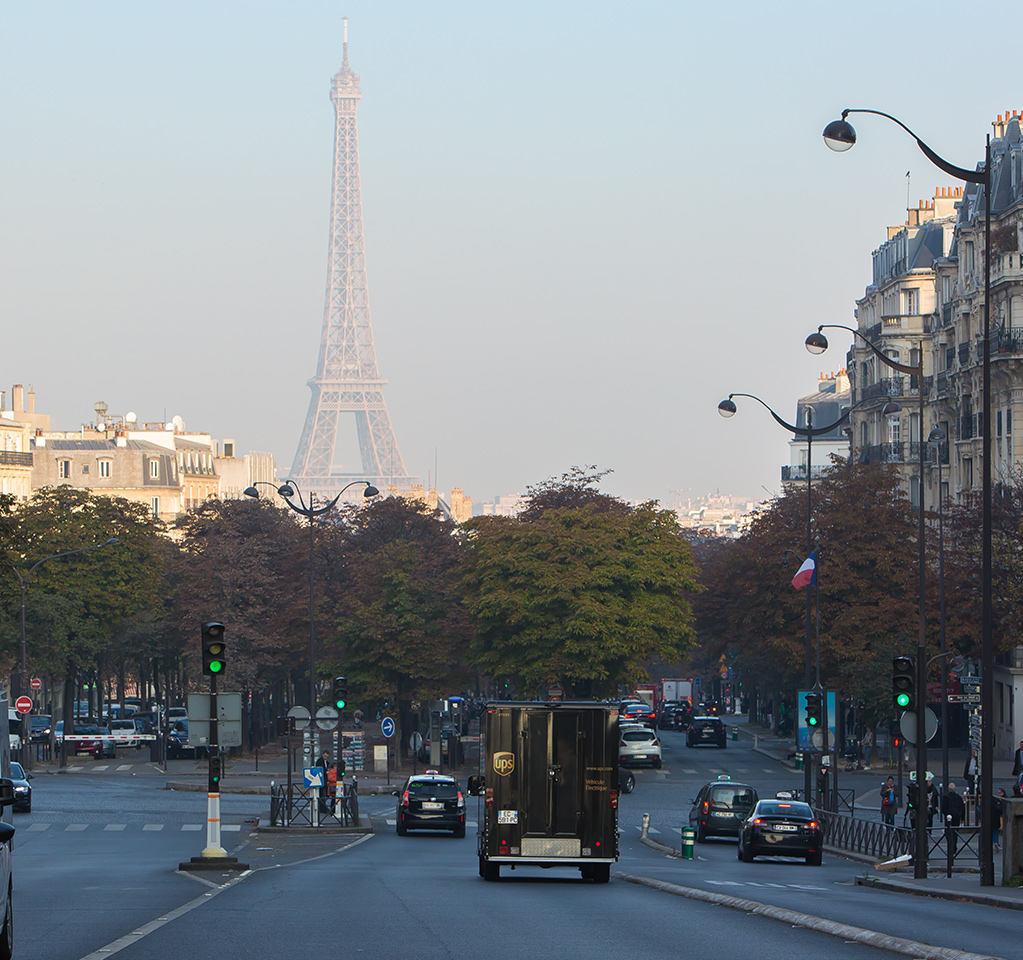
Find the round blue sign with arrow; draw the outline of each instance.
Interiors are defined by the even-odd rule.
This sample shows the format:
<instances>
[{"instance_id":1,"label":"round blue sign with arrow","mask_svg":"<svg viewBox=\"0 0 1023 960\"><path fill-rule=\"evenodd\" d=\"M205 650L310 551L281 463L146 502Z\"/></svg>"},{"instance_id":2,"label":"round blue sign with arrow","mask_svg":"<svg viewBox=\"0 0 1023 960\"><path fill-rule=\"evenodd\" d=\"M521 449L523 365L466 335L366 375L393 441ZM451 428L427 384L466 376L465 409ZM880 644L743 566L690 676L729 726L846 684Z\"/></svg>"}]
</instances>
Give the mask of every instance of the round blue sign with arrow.
<instances>
[{"instance_id":1,"label":"round blue sign with arrow","mask_svg":"<svg viewBox=\"0 0 1023 960\"><path fill-rule=\"evenodd\" d=\"M395 728L395 724L393 719L389 717L384 717L381 723L381 732L385 738L389 738L394 734Z\"/></svg>"}]
</instances>

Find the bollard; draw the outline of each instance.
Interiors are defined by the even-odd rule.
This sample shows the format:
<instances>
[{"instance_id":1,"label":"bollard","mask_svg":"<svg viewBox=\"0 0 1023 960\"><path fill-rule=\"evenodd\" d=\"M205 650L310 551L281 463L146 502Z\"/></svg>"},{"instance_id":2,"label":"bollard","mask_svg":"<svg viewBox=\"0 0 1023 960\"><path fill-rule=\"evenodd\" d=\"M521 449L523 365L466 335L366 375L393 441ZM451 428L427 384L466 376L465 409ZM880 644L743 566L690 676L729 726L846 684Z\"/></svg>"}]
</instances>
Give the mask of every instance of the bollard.
<instances>
[{"instance_id":1,"label":"bollard","mask_svg":"<svg viewBox=\"0 0 1023 960\"><path fill-rule=\"evenodd\" d=\"M695 831L690 827L683 827L681 833L681 847L682 859L689 860L694 860L695 836Z\"/></svg>"},{"instance_id":2,"label":"bollard","mask_svg":"<svg viewBox=\"0 0 1023 960\"><path fill-rule=\"evenodd\" d=\"M642 817L641 837L644 839L648 838L649 833L650 819L649 813L644 813Z\"/></svg>"},{"instance_id":3,"label":"bollard","mask_svg":"<svg viewBox=\"0 0 1023 960\"><path fill-rule=\"evenodd\" d=\"M732 726L731 731L731 737L732 741L738 741L739 737L738 726Z\"/></svg>"},{"instance_id":4,"label":"bollard","mask_svg":"<svg viewBox=\"0 0 1023 960\"><path fill-rule=\"evenodd\" d=\"M803 753L800 751L795 753L795 770L802 770L804 767L804 758Z\"/></svg>"}]
</instances>

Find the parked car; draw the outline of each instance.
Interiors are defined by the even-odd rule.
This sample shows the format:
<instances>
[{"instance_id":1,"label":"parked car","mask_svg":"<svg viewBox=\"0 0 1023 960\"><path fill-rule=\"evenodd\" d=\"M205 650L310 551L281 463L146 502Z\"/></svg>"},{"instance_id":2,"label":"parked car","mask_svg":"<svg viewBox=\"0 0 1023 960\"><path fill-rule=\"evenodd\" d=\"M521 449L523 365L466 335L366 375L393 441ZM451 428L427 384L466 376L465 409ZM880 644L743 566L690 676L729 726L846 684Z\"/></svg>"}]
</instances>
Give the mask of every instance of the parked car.
<instances>
[{"instance_id":1,"label":"parked car","mask_svg":"<svg viewBox=\"0 0 1023 960\"><path fill-rule=\"evenodd\" d=\"M823 832L809 805L803 802L776 800L760 800L740 827L737 857L744 862L752 862L757 855L803 857L808 865L820 866L822 861Z\"/></svg>"},{"instance_id":2,"label":"parked car","mask_svg":"<svg viewBox=\"0 0 1023 960\"><path fill-rule=\"evenodd\" d=\"M115 719L110 722L110 732L115 744L115 748L126 747L140 748L143 742L138 739L138 731L134 719Z\"/></svg>"},{"instance_id":3,"label":"parked car","mask_svg":"<svg viewBox=\"0 0 1023 960\"><path fill-rule=\"evenodd\" d=\"M686 744L689 748L708 743L715 744L722 749L727 747L727 733L724 723L719 717L709 716L692 717L686 733Z\"/></svg>"},{"instance_id":4,"label":"parked car","mask_svg":"<svg viewBox=\"0 0 1023 960\"><path fill-rule=\"evenodd\" d=\"M697 842L703 842L708 836L738 836L742 825L759 799L757 791L750 785L733 781L725 775L704 785L693 802L689 815L689 824L695 830Z\"/></svg>"},{"instance_id":5,"label":"parked car","mask_svg":"<svg viewBox=\"0 0 1023 960\"><path fill-rule=\"evenodd\" d=\"M636 728L629 727L620 731L619 752L619 765L645 763L659 769L662 765L662 757L660 744L656 734L648 728L644 727Z\"/></svg>"},{"instance_id":6,"label":"parked car","mask_svg":"<svg viewBox=\"0 0 1023 960\"><path fill-rule=\"evenodd\" d=\"M65 739L63 721L59 721L56 730L56 739L64 741L67 753L76 756L80 754L88 754L99 760L105 757L116 758L116 748L108 729L90 724L77 724L73 726L73 733Z\"/></svg>"},{"instance_id":7,"label":"parked car","mask_svg":"<svg viewBox=\"0 0 1023 960\"><path fill-rule=\"evenodd\" d=\"M14 800L13 809L17 811L31 812L32 800L32 788L28 781L32 779L32 775L26 773L19 762L11 761L11 779L14 784Z\"/></svg>"}]
</instances>

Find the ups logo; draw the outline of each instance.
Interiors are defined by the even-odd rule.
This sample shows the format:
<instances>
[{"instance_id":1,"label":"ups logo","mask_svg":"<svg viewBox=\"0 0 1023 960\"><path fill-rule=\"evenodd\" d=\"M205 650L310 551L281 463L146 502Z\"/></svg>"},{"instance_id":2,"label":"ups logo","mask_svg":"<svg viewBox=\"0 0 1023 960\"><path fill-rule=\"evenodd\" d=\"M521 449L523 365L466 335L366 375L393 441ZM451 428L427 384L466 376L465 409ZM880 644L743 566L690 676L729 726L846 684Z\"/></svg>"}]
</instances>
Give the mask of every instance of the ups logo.
<instances>
[{"instance_id":1,"label":"ups logo","mask_svg":"<svg viewBox=\"0 0 1023 960\"><path fill-rule=\"evenodd\" d=\"M493 755L493 766L495 773L501 776L508 776L515 770L515 758L513 753L509 752L498 752Z\"/></svg>"}]
</instances>

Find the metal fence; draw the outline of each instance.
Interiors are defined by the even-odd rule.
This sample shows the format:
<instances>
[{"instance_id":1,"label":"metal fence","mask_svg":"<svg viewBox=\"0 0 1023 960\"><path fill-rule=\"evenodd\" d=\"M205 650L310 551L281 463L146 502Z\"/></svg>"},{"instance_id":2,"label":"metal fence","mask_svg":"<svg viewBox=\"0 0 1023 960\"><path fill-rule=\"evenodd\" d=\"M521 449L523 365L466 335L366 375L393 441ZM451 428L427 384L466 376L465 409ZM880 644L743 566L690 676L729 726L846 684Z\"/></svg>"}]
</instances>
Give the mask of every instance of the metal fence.
<instances>
[{"instance_id":1,"label":"metal fence","mask_svg":"<svg viewBox=\"0 0 1023 960\"><path fill-rule=\"evenodd\" d=\"M359 826L358 779L353 777L351 781L339 784L336 797L321 796L319 788L307 788L296 782L286 783L271 785L270 806L270 822L272 826L319 827Z\"/></svg>"},{"instance_id":2,"label":"metal fence","mask_svg":"<svg viewBox=\"0 0 1023 960\"><path fill-rule=\"evenodd\" d=\"M849 815L820 811L818 815L823 824L825 843L831 846L883 860L893 859L913 852L913 831L907 827L892 826L881 822L862 820Z\"/></svg>"}]
</instances>

